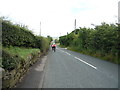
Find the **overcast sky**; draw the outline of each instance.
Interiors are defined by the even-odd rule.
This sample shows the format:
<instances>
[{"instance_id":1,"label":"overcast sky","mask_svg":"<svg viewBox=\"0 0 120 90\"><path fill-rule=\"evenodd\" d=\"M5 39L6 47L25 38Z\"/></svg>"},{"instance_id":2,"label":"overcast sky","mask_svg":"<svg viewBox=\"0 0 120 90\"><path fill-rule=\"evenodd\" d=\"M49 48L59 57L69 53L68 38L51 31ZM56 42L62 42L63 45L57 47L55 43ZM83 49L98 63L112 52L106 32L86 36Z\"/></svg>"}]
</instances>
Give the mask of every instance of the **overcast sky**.
<instances>
[{"instance_id":1,"label":"overcast sky","mask_svg":"<svg viewBox=\"0 0 120 90\"><path fill-rule=\"evenodd\" d=\"M0 0L0 16L5 16L10 17L8 18L14 22L19 23L21 23L27 25L35 34L39 35L40 31L40 21L41 23L41 30L42 36L46 36L49 35L53 37L60 37L58 36L63 35L67 34L67 32L69 33L74 30L74 22L76 18L77 24L77 28L82 27L93 27L91 24L99 25L102 22L112 23L116 23L117 22L118 12L118 1L120 0Z\"/></svg>"}]
</instances>

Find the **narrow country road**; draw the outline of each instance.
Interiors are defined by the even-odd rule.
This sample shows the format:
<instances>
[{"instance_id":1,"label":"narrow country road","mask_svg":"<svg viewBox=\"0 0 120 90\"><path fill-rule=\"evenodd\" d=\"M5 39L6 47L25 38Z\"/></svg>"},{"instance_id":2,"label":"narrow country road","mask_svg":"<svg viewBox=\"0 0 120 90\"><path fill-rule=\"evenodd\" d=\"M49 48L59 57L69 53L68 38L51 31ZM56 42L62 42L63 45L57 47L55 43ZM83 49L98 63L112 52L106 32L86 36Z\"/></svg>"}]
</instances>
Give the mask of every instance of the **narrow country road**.
<instances>
[{"instance_id":1,"label":"narrow country road","mask_svg":"<svg viewBox=\"0 0 120 90\"><path fill-rule=\"evenodd\" d=\"M18 82L17 88L56 88L118 88L118 65L105 61L89 56L74 52L63 48L57 47L56 53L51 50L50 49L49 53L36 63L36 64L31 67L29 71L24 78L19 84Z\"/></svg>"},{"instance_id":2,"label":"narrow country road","mask_svg":"<svg viewBox=\"0 0 120 90\"><path fill-rule=\"evenodd\" d=\"M52 52L51 49L47 56L47 61L45 67L45 71L43 84L43 88L118 88L118 65L105 61L89 56L78 53L58 47L56 51L57 52Z\"/></svg>"}]
</instances>

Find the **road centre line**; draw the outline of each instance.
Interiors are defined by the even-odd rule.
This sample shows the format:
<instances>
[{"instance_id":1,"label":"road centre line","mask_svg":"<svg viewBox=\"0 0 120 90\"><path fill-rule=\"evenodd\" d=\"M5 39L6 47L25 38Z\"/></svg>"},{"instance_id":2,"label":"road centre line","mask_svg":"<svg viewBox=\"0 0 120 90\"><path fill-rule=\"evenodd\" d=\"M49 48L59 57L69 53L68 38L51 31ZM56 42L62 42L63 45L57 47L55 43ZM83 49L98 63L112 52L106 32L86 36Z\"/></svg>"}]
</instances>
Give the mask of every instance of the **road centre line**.
<instances>
[{"instance_id":1,"label":"road centre line","mask_svg":"<svg viewBox=\"0 0 120 90\"><path fill-rule=\"evenodd\" d=\"M66 52L62 50L60 50L63 52Z\"/></svg>"},{"instance_id":2,"label":"road centre line","mask_svg":"<svg viewBox=\"0 0 120 90\"><path fill-rule=\"evenodd\" d=\"M65 53L69 55L71 55L71 54L62 50L60 50L60 51Z\"/></svg>"},{"instance_id":3,"label":"road centre line","mask_svg":"<svg viewBox=\"0 0 120 90\"><path fill-rule=\"evenodd\" d=\"M78 60L84 63L85 64L86 64L91 67L97 70L97 67L96 67L91 64L90 64L83 60L77 57L73 56L73 57ZM62 50L59 50L67 54L72 56L71 54Z\"/></svg>"},{"instance_id":4,"label":"road centre line","mask_svg":"<svg viewBox=\"0 0 120 90\"><path fill-rule=\"evenodd\" d=\"M65 51L66 54L71 55L70 53L66 52Z\"/></svg>"},{"instance_id":5,"label":"road centre line","mask_svg":"<svg viewBox=\"0 0 120 90\"><path fill-rule=\"evenodd\" d=\"M76 59L84 63L93 68L97 70L97 67L94 66L88 63L77 57L73 57Z\"/></svg>"}]
</instances>

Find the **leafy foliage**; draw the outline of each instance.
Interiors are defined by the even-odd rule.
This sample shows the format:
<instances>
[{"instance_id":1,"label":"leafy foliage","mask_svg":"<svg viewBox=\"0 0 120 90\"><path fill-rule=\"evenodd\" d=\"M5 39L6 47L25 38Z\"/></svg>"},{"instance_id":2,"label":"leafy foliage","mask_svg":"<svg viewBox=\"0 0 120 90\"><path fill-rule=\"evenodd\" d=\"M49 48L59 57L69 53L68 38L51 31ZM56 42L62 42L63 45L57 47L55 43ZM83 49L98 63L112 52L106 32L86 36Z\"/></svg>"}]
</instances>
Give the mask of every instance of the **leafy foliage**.
<instances>
[{"instance_id":1,"label":"leafy foliage","mask_svg":"<svg viewBox=\"0 0 120 90\"><path fill-rule=\"evenodd\" d=\"M0 62L2 61L2 65L0 64L0 66L4 68L6 70L10 70L8 71L15 69L19 63L23 63L24 60L27 55L34 52L35 50L39 51L38 50L44 53L49 49L49 47L50 39L48 38L37 36L34 35L26 26L17 24L13 24L12 22L8 20L4 20L4 18L0 18L1 21L2 19L2 46L6 48L2 49L2 59L0 57ZM25 48L21 50L20 48ZM30 49L28 48L34 48L32 49L28 50ZM38 49L35 49L36 48Z\"/></svg>"},{"instance_id":2,"label":"leafy foliage","mask_svg":"<svg viewBox=\"0 0 120 90\"><path fill-rule=\"evenodd\" d=\"M21 59L21 58L16 55L17 56L14 56L10 54L4 50L2 50L2 65L5 70L9 70L9 71L14 69L18 67L16 66L20 63Z\"/></svg>"},{"instance_id":3,"label":"leafy foliage","mask_svg":"<svg viewBox=\"0 0 120 90\"><path fill-rule=\"evenodd\" d=\"M9 46L11 47L3 47L2 50L2 66L0 67L2 67L6 70L10 71L14 69L17 69L19 65L24 65L28 59L29 54L30 55L34 56L38 55L39 52L40 54L40 50L38 49L29 48L17 47Z\"/></svg>"},{"instance_id":4,"label":"leafy foliage","mask_svg":"<svg viewBox=\"0 0 120 90\"><path fill-rule=\"evenodd\" d=\"M46 40L44 37L36 36L30 31L28 30L26 26L21 26L17 24L16 25L12 24L12 22L4 20L2 22L2 39L3 37L2 41L2 45L7 47L11 46L24 47L28 48L29 47L43 49L43 46L48 46L44 48L47 48L49 46L48 43L46 42L49 42L50 44L51 39L50 35L47 39L47 41Z\"/></svg>"},{"instance_id":5,"label":"leafy foliage","mask_svg":"<svg viewBox=\"0 0 120 90\"><path fill-rule=\"evenodd\" d=\"M53 41L53 38L48 35L47 37L49 41L49 42Z\"/></svg>"},{"instance_id":6,"label":"leafy foliage","mask_svg":"<svg viewBox=\"0 0 120 90\"><path fill-rule=\"evenodd\" d=\"M3 21L2 24L2 39L3 37L2 41L3 39L2 43L3 41L3 46L11 46L9 45L15 46L22 47L20 46L25 47L35 47L35 36L29 31L24 29L24 28L14 25L11 24Z\"/></svg>"},{"instance_id":7,"label":"leafy foliage","mask_svg":"<svg viewBox=\"0 0 120 90\"><path fill-rule=\"evenodd\" d=\"M55 39L55 43L59 43L59 40L57 39Z\"/></svg>"},{"instance_id":8,"label":"leafy foliage","mask_svg":"<svg viewBox=\"0 0 120 90\"><path fill-rule=\"evenodd\" d=\"M118 57L117 59L118 55L118 50L117 46L119 39L117 36L118 36L118 29L116 25L112 24L101 23L103 24L99 26L96 26L94 29L90 28L82 28L74 30L74 31L67 35L63 36L59 38L60 44L68 47L71 47L77 50L78 51L84 52L87 51L87 53L91 54L92 53L96 54L99 53L100 55L98 56L103 57L105 57L103 56L108 57L109 55L109 59L107 59L116 63L118 63ZM110 57L111 54L111 59Z\"/></svg>"}]
</instances>

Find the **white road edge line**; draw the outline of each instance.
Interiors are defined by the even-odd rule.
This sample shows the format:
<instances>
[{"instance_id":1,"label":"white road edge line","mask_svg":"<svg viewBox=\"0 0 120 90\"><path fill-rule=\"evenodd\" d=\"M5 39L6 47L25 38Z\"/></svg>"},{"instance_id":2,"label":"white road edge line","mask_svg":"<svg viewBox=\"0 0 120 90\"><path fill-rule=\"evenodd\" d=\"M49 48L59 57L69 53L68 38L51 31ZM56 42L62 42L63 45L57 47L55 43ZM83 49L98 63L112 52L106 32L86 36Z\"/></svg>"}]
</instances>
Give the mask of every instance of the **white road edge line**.
<instances>
[{"instance_id":1,"label":"white road edge line","mask_svg":"<svg viewBox=\"0 0 120 90\"><path fill-rule=\"evenodd\" d=\"M73 57L76 59L77 59L82 62L93 68L97 70L97 67L94 66L88 63L77 57Z\"/></svg>"},{"instance_id":2,"label":"white road edge line","mask_svg":"<svg viewBox=\"0 0 120 90\"><path fill-rule=\"evenodd\" d=\"M65 51L66 54L71 55L70 53L66 52Z\"/></svg>"}]
</instances>

